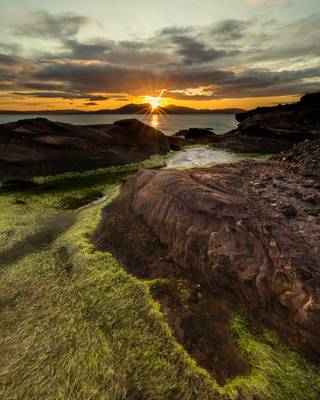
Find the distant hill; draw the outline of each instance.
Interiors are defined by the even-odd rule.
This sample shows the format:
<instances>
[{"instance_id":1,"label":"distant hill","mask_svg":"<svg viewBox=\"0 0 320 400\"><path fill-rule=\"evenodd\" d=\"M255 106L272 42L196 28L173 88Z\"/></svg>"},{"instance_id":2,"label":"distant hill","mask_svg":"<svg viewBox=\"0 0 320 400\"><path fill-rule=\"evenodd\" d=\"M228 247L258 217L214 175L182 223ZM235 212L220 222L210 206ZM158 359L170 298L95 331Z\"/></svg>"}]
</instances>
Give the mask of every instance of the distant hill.
<instances>
[{"instance_id":1,"label":"distant hill","mask_svg":"<svg viewBox=\"0 0 320 400\"><path fill-rule=\"evenodd\" d=\"M173 105L169 105L164 107L159 107L156 111L152 111L151 105L147 104L128 104L117 109L103 109L95 111L72 110L50 110L28 111L6 110L0 110L0 114L24 114L29 115L50 114L54 115L61 114L129 114L151 114L149 113L158 114L222 114L220 113L229 114L233 114L241 112L245 112L246 110L236 108L218 109L200 109L202 110L192 108Z\"/></svg>"}]
</instances>

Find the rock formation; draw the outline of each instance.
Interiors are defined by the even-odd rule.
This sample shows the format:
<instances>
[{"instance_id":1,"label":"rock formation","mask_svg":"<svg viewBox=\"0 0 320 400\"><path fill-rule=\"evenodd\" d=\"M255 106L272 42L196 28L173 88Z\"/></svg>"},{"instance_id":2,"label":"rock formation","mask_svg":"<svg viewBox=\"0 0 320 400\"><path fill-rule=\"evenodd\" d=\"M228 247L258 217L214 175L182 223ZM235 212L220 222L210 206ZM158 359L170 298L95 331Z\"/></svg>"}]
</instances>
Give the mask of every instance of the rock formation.
<instances>
[{"instance_id":1,"label":"rock formation","mask_svg":"<svg viewBox=\"0 0 320 400\"><path fill-rule=\"evenodd\" d=\"M50 175L72 171L80 171L130 163L139 162L156 154L166 154L170 149L169 138L161 132L135 119L118 121L111 125L97 125L83 126L50 121L44 118L28 119L0 125L0 182L30 180L32 177Z\"/></svg>"},{"instance_id":2,"label":"rock formation","mask_svg":"<svg viewBox=\"0 0 320 400\"><path fill-rule=\"evenodd\" d=\"M168 170L157 171L143 170L129 179L123 186L120 197L104 209L102 222L93 239L99 249L112 251L128 269L132 273L142 278L168 278L167 286L160 285L155 296L159 301L177 338L197 361L211 372L222 382L225 378L248 372L248 366L238 353L228 329L229 317L235 312L239 312L249 318L257 329L267 329L276 333L284 343L301 352L312 361L319 362L320 356L320 182L320 140L303 142L272 160L265 162L245 161L238 163L221 165L213 168L180 171Z\"/></svg>"},{"instance_id":3,"label":"rock formation","mask_svg":"<svg viewBox=\"0 0 320 400\"><path fill-rule=\"evenodd\" d=\"M175 133L174 137L182 138L188 141L192 142L197 141L197 143L203 141L206 143L211 142L213 143L219 140L219 136L213 132L211 128L203 129L205 128L190 128L188 129L179 131Z\"/></svg>"},{"instance_id":4,"label":"rock formation","mask_svg":"<svg viewBox=\"0 0 320 400\"><path fill-rule=\"evenodd\" d=\"M319 93L307 94L303 96L299 102L292 104L269 107L258 108L244 113L237 114L236 117L239 122L238 128L222 136L221 141L218 146L231 148L240 151L279 152L287 149L291 147L296 143L309 139L312 140L320 137L320 91Z\"/></svg>"}]
</instances>

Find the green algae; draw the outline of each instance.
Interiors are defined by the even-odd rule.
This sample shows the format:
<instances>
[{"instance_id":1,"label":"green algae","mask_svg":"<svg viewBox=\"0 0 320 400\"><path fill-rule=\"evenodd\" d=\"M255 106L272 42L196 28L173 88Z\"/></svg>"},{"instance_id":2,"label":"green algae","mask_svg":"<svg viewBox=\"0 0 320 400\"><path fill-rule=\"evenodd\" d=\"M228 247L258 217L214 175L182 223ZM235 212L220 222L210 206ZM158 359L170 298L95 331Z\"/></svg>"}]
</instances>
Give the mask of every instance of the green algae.
<instances>
[{"instance_id":1,"label":"green algae","mask_svg":"<svg viewBox=\"0 0 320 400\"><path fill-rule=\"evenodd\" d=\"M0 397L7 400L20 399L108 399L113 400L214 399L283 400L317 400L320 394L320 376L301 356L283 346L269 333L257 333L238 315L232 319L230 329L244 357L250 361L251 375L237 377L222 387L204 370L198 367L196 363L176 341L157 302L152 299L151 290L154 286L167 284L167 280L141 281L130 275L111 254L96 251L89 237L99 224L102 208L118 195L121 181L131 172L127 171L65 178L51 186L41 185L35 188L3 191L0 197L0 240L2 247L9 248L38 231L48 219L54 224L54 218L64 213L70 198L82 205L85 199L91 201L97 194L105 196L103 202L73 211L75 219L74 224L45 246L23 254L14 262L5 268L0 268L0 310L1 326Z\"/></svg>"}]
</instances>

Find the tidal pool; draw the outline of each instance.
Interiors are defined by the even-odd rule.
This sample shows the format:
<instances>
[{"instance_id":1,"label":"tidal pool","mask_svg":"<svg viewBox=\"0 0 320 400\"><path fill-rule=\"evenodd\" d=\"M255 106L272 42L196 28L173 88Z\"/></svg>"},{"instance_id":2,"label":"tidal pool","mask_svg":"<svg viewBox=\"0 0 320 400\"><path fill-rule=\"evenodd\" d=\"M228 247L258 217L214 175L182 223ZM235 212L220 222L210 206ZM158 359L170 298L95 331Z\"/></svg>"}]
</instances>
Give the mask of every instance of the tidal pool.
<instances>
[{"instance_id":1,"label":"tidal pool","mask_svg":"<svg viewBox=\"0 0 320 400\"><path fill-rule=\"evenodd\" d=\"M246 159L266 159L270 156L267 154L245 153L232 152L234 151L223 149L219 149L211 148L207 146L198 146L196 147L187 147L180 151L175 152L168 160L165 168L169 169L174 168L192 168L209 166L211 165L238 161Z\"/></svg>"}]
</instances>

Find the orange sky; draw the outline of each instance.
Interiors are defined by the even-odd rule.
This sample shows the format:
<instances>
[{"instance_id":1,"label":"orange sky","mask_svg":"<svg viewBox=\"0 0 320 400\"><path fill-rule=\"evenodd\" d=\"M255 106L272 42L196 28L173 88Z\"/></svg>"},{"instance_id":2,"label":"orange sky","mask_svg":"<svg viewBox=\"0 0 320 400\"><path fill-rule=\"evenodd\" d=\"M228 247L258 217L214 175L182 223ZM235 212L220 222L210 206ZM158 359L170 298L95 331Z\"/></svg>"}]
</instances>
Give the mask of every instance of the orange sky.
<instances>
[{"instance_id":1,"label":"orange sky","mask_svg":"<svg viewBox=\"0 0 320 400\"><path fill-rule=\"evenodd\" d=\"M98 105L90 106L83 106L83 100L74 100L74 101L59 99L47 99L20 97L14 98L8 93L0 98L0 109L5 110L16 110L20 111L29 110L48 110L71 109L75 109L91 111L101 109L115 109L129 103L140 103L144 102L144 97L134 97L121 100L110 99L106 101L100 101ZM165 104L173 104L200 109L211 109L234 108L252 109L258 106L270 106L281 103L288 103L297 101L298 96L292 96L264 97L236 98L232 99L210 100L179 100L167 98L165 100Z\"/></svg>"}]
</instances>

